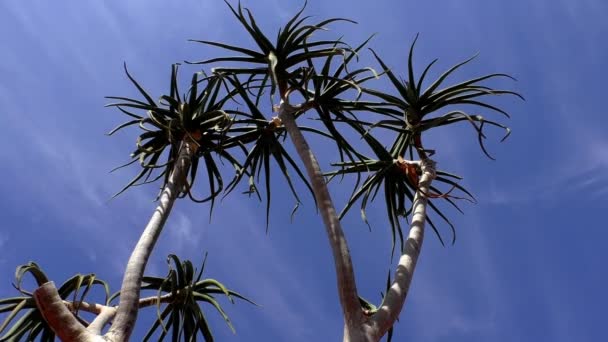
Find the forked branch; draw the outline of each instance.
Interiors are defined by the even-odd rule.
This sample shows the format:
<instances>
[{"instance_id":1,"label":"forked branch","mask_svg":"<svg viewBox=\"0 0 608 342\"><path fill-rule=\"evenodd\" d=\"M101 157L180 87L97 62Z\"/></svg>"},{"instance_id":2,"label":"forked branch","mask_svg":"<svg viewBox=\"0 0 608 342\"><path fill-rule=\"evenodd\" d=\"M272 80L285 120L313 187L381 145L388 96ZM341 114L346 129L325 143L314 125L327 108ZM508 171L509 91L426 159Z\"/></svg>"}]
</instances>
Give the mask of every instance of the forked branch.
<instances>
[{"instance_id":1,"label":"forked branch","mask_svg":"<svg viewBox=\"0 0 608 342\"><path fill-rule=\"evenodd\" d=\"M60 339L65 342L78 341L102 341L101 336L97 336L86 329L76 318L64 303L59 294L53 282L47 282L34 291L33 295L36 301L37 306L44 318L51 328Z\"/></svg>"}]
</instances>

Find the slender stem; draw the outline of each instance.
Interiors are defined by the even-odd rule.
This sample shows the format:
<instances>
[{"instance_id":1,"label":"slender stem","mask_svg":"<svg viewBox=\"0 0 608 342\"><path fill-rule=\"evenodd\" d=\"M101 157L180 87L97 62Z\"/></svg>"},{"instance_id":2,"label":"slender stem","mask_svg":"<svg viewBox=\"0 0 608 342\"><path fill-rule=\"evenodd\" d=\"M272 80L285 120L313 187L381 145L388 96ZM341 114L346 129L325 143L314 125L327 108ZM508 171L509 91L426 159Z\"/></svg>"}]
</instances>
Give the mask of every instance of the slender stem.
<instances>
[{"instance_id":1,"label":"slender stem","mask_svg":"<svg viewBox=\"0 0 608 342\"><path fill-rule=\"evenodd\" d=\"M123 280L118 308L112 327L107 334L108 339L117 342L127 341L132 333L137 316L139 303L141 282L148 259L169 215L175 200L183 186L193 156L196 150L196 145L184 140L181 145L179 154L167 183L160 196L158 205L132 253L127 265Z\"/></svg>"},{"instance_id":2,"label":"slender stem","mask_svg":"<svg viewBox=\"0 0 608 342\"><path fill-rule=\"evenodd\" d=\"M70 313L75 311L76 309L98 315L86 329L97 336L109 322L115 317L117 310L117 306L110 306L92 302L80 301L73 302L61 299L55 288L56 298L54 298L50 285L45 284L40 289L36 291L34 296L40 299L41 303L40 305L47 308L56 304L60 300ZM173 301L175 297L183 296L183 291L189 291L185 288L176 291L175 293L170 293L160 296L151 296L139 299L138 308L143 308L161 303L165 303ZM58 308L51 313L54 315L62 309ZM64 321L69 322L67 319L60 320L60 322ZM50 312L48 309L40 312ZM77 320L74 324L80 324Z\"/></svg>"},{"instance_id":3,"label":"slender stem","mask_svg":"<svg viewBox=\"0 0 608 342\"><path fill-rule=\"evenodd\" d=\"M306 168L323 221L325 225L334 260L337 279L338 291L345 321L345 334L355 327L359 327L365 318L362 312L358 298L353 267L348 246L322 172L316 158L297 125L294 118L294 114L299 108L291 106L287 101L281 101L279 108L279 117L282 121L300 157Z\"/></svg>"},{"instance_id":4,"label":"slender stem","mask_svg":"<svg viewBox=\"0 0 608 342\"><path fill-rule=\"evenodd\" d=\"M77 306L81 310L93 313L98 315L86 329L94 333L99 334L103 329L115 316L118 308L114 306L108 306L95 303L81 302L74 303L64 300L65 305L70 309ZM139 299L138 308L144 308L161 303L165 303L173 301L175 297L183 296L184 291L188 291L188 288L178 290L174 293L168 293L159 297L160 296L151 296Z\"/></svg>"},{"instance_id":5,"label":"slender stem","mask_svg":"<svg viewBox=\"0 0 608 342\"><path fill-rule=\"evenodd\" d=\"M395 273L394 280L385 297L382 304L378 310L372 317L369 323L372 327L375 335L375 340L379 340L393 325L397 319L404 305L414 273L418 258L420 254L424 237L424 229L426 218L427 197L423 194L428 194L430 185L435 176L435 162L429 159L425 159L420 164L422 171L422 175L419 181L419 187L413 202L413 215L408 238L401 256Z\"/></svg>"},{"instance_id":6,"label":"slender stem","mask_svg":"<svg viewBox=\"0 0 608 342\"><path fill-rule=\"evenodd\" d=\"M97 303L92 302L80 301L74 302L63 300L64 305L69 309L67 310L74 311L77 307L79 311L83 311L95 314L99 314L103 311L107 309L116 309L118 306L109 306ZM138 307L143 308L161 303L165 303L170 302L176 297L183 296L183 291L187 291L188 288L176 290L175 294L171 293L168 293L159 297L157 296L151 296L139 299Z\"/></svg>"},{"instance_id":7,"label":"slender stem","mask_svg":"<svg viewBox=\"0 0 608 342\"><path fill-rule=\"evenodd\" d=\"M49 282L44 284L33 292L38 308L49 325L57 335L64 341L92 341L101 340L100 334L104 327L115 317L117 310L117 306L110 306L92 302L80 301L73 302L61 299L53 282ZM151 296L139 299L138 307L142 308L162 303L171 302L175 296L180 297L186 289L180 289L174 293L170 293L160 296ZM98 315L86 329L78 320L77 321L72 313L77 308L81 311L92 313Z\"/></svg>"},{"instance_id":8,"label":"slender stem","mask_svg":"<svg viewBox=\"0 0 608 342\"><path fill-rule=\"evenodd\" d=\"M64 305L72 312L79 311L83 311L95 314L99 314L106 308L113 308L113 306L108 306L96 303L81 301L72 302L72 301L63 300Z\"/></svg>"},{"instance_id":9,"label":"slender stem","mask_svg":"<svg viewBox=\"0 0 608 342\"><path fill-rule=\"evenodd\" d=\"M101 308L97 316L86 329L92 333L98 335L100 335L103 329L115 316L117 311L116 307L105 306L101 306Z\"/></svg>"}]
</instances>

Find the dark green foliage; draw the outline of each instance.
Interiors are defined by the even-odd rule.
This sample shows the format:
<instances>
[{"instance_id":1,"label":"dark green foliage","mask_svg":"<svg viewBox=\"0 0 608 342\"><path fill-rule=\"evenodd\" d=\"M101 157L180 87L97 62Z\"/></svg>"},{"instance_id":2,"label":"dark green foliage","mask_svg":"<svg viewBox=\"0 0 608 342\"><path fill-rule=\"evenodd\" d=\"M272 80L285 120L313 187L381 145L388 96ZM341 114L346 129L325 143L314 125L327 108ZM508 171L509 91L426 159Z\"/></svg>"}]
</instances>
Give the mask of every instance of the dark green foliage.
<instances>
[{"instance_id":1,"label":"dark green foliage","mask_svg":"<svg viewBox=\"0 0 608 342\"><path fill-rule=\"evenodd\" d=\"M228 112L241 118L236 123L229 131L231 135L223 147L227 148L242 146L247 152L246 156L236 180L228 191L233 189L246 173L249 174L249 192L254 192L260 196L257 190L255 178L259 180L260 174L264 174L266 201L266 215L267 229L269 223L271 186L270 160L274 159L285 179L296 201L295 211L301 202L288 171L287 164L293 169L312 194L312 189L308 181L299 167L283 147L282 143L285 138L285 130L277 117L268 121L251 99L247 91L236 77L228 78L247 106L248 112L237 110L229 110ZM248 151L246 145L251 146Z\"/></svg>"},{"instance_id":2,"label":"dark green foliage","mask_svg":"<svg viewBox=\"0 0 608 342\"><path fill-rule=\"evenodd\" d=\"M450 68L422 92L422 88L426 75L436 60L428 64L418 80L413 71L413 51L416 39L409 51L408 64L408 81L399 80L374 51L373 53L398 95L383 92L369 88L362 88L363 92L377 98L380 102L366 104L365 109L383 116L374 122L357 121L362 126L354 128L361 134L376 156L358 161L337 163L340 169L328 174L332 176L348 174L370 173L362 185L354 192L341 214L342 217L354 204L357 200L361 199L361 213L363 220L367 223L365 212L367 204L375 198L381 187L384 193L385 204L390 225L394 251L397 238L402 249L404 239L399 217L407 218L411 210L411 205L418 186L403 170L404 163L399 158L413 159L416 151L422 160L428 157L427 153L435 153L422 145L422 134L433 128L449 125L463 121L467 121L475 128L482 151L492 159L482 142L486 137L483 131L486 124L506 129L507 134L502 140L506 138L510 131L507 127L494 121L488 120L480 115L471 115L459 109L450 111L440 116L428 117L432 114L442 109L459 105L466 105L494 111L508 117L505 111L480 100L480 98L504 94L522 97L513 91L492 89L479 83L497 77L512 78L505 74L490 74L443 88L439 88L448 76L473 59L471 58ZM442 194L437 186L431 186L434 195L429 198L429 206L452 229L452 244L456 237L454 226L443 212L433 202L433 198L442 199L461 212L454 199L463 199L446 193ZM469 201L474 201L473 195L457 183L462 178L443 171L438 171L438 176L434 182L447 185L450 190L457 189L467 195ZM388 150L371 135L371 129L381 128L394 132L395 136L392 146ZM443 239L431 217L427 214L427 221L443 244Z\"/></svg>"},{"instance_id":3,"label":"dark green foliage","mask_svg":"<svg viewBox=\"0 0 608 342\"><path fill-rule=\"evenodd\" d=\"M204 313L199 304L204 303L211 304L223 318L234 333L234 328L230 320L216 298L217 294L225 296L234 304L233 298L239 298L252 304L257 305L243 296L227 288L221 283L214 279L201 279L205 264L206 255L198 274L189 260L180 261L176 255L169 255L168 260L169 272L165 278L144 276L142 290L153 290L157 292L157 319L144 337L142 341L155 340L162 341L167 335L171 335L171 341L197 341L197 336L200 334L206 342L214 341L213 336ZM172 295L171 301L164 301L163 296ZM160 332L158 338L152 338L156 331Z\"/></svg>"},{"instance_id":4,"label":"dark green foliage","mask_svg":"<svg viewBox=\"0 0 608 342\"><path fill-rule=\"evenodd\" d=\"M48 282L48 277L36 263L32 262L18 267L15 274L16 283L14 286L23 296L8 298L0 300L0 313L9 313L0 326L0 341L19 341L23 339L29 341L37 340L46 342L55 340L55 334L46 323L36 305L35 299L33 298L32 293L22 288L23 277L28 273L33 276L38 286ZM87 296L95 285L102 286L104 291L106 302L109 298L109 285L104 281L99 279L93 274L84 275L78 274L64 282L59 288L58 292L61 298L76 303L86 301ZM80 317L78 307L73 310L74 316L86 327L89 323ZM20 314L20 318L11 325L11 322Z\"/></svg>"},{"instance_id":5,"label":"dark green foliage","mask_svg":"<svg viewBox=\"0 0 608 342\"><path fill-rule=\"evenodd\" d=\"M444 126L463 121L469 121L474 128L478 136L480 147L488 157L492 158L483 145L484 134L483 129L485 125L492 125L506 130L506 134L502 141L509 135L510 131L506 126L478 115L471 115L461 110L453 110L441 115L431 118L427 117L441 109L461 105L468 105L491 110L509 117L505 111L484 101L484 97L499 95L513 95L523 99L518 93L509 90L495 89L481 84L481 82L496 78L513 78L506 74L497 73L485 75L456 84L440 88L448 76L475 58L475 56L453 66L446 71L423 91L423 84L428 71L437 60L432 61L426 67L417 81L413 68L413 52L417 36L410 48L408 60L408 81L399 80L377 54L372 50L373 54L388 76L391 83L398 95L392 95L372 89L364 89L363 91L381 99L382 103L374 107L373 111L387 116L390 118L377 121L371 126L390 129L398 133L397 142L398 153L402 154L413 147L420 152L424 151L424 146L411 146L419 143L413 140L423 132L436 127Z\"/></svg>"},{"instance_id":6,"label":"dark green foliage","mask_svg":"<svg viewBox=\"0 0 608 342\"><path fill-rule=\"evenodd\" d=\"M356 66L359 55L371 38L354 48L339 39L325 39L314 36L333 22L350 20L339 18L324 19L315 25L305 24L310 17L302 16L304 8L289 20L273 41L261 31L250 10L228 4L230 10L255 44L255 50L207 40L195 41L235 53L235 56L222 56L197 62L198 64L233 63L233 66L220 66L213 68L213 75L205 80L213 89L226 88L218 104L211 112L219 111L230 116L230 125L215 135L215 144L205 151L221 152L237 169L236 177L225 190L230 193L243 179L248 178L248 193L255 193L261 198L258 191L260 178L264 185L267 223L269 219L272 177L270 164L273 159L287 183L298 207L301 201L291 176L290 171L312 192L310 185L297 164L283 146L285 131L279 119L263 111L270 111L259 103L268 90L271 106L278 89L279 100L288 101L291 94L297 94L303 99L294 114L298 119L310 112L325 130L298 124L301 130L331 139L335 144L340 160L333 164L337 169L326 174L330 177L352 175L356 177L356 185L340 216L344 216L357 201L361 201L361 216L366 224L366 207L381 192L391 232L393 254L399 242L399 250L403 249L404 237L401 220L409 217L414 196L418 190L419 170L406 160L425 159L436 152L423 145L423 134L429 130L467 121L473 127L482 151L492 159L483 142L486 137L485 128L493 126L506 130L505 139L510 133L509 128L498 122L466 111L473 108L495 112L508 118L507 112L487 101L491 96L502 95L522 96L510 90L496 89L484 84L489 80L512 77L506 74L494 73L446 86L446 80L473 58L452 66L435 80L427 81L429 72L436 60L428 64L418 77L415 72L413 58L416 38L411 46L407 62L407 74L404 81L395 75L373 49L371 53L382 69L380 75L371 68ZM427 215L427 221L443 245L444 239L434 221L437 216L449 226L454 244L456 236L455 228L437 199L462 212L456 201L462 199L474 201L472 194L458 183L461 177L439 170L428 195L428 205L436 215ZM374 155L369 157L349 139L344 127L358 135ZM207 156L211 198L220 192L212 180L221 178ZM385 91L368 86L367 81L383 76L387 76L391 90ZM391 134L394 139L388 148L373 136L379 128ZM171 135L183 137L184 124ZM453 189L464 193L464 198L452 194ZM138 84L134 82L145 97L149 99ZM177 152L178 145L172 145Z\"/></svg>"},{"instance_id":7,"label":"dark green foliage","mask_svg":"<svg viewBox=\"0 0 608 342\"><path fill-rule=\"evenodd\" d=\"M178 90L178 64L172 65L169 92L155 99L125 69L126 75L141 95L139 99L111 96L118 102L107 105L118 109L130 119L112 130L109 135L130 126L139 128L132 160L116 169L137 163L141 168L137 174L117 195L134 186L160 181L162 188L166 185L182 144L191 144L196 151L179 194L196 202L210 202L211 211L217 195L230 193L247 178L247 193L254 193L261 200L260 188L264 191L267 223L270 215L271 186L276 177L271 172L271 161L277 165L296 202L294 210L300 205L302 196L297 189L299 180L311 194L312 188L300 167L284 146L286 131L278 117L273 117L274 101L288 102L293 94L303 98L303 103L293 105L300 130L331 140L337 151L336 170L327 173L328 178L351 175L356 177L356 183L344 208L340 214L341 219L359 200L362 219L367 224L366 207L381 193L391 231L393 254L399 241L400 251L405 243L401 220L409 217L421 170L409 161L429 158L435 151L423 145L423 135L432 129L467 121L472 126L483 153L492 159L484 144L485 128L492 126L506 130L505 139L510 133L509 128L499 122L467 111L472 108L509 117L506 111L488 102L493 95L522 96L510 90L494 89L485 83L493 79L512 78L508 74L494 73L446 86L446 80L474 58L454 65L432 82L427 81L428 72L436 61L429 62L418 78L414 70L413 58L415 39L410 48L405 81L395 75L373 49L371 53L382 69L379 74L369 67L357 67L359 55L372 37L353 48L339 38L321 39L316 38L334 22L355 22L342 18L330 18L314 24L307 24L310 17L302 16L305 6L282 27L273 41L263 33L249 10L228 4L230 10L255 44L252 49L206 40L194 41L230 52L235 56L221 56L191 64L231 63L215 67L209 75L202 71L194 73L185 93ZM214 339L199 303L205 302L212 305L233 329L230 321L216 299L216 295L224 295L232 302L234 297L251 302L213 279L201 279L204 263L197 275L191 262L169 255L169 273L165 278L145 277L142 290L154 290L157 294L157 319L144 338L148 340L158 333L160 340L170 335L172 341L195 341L200 334L206 342ZM0 327L0 341L31 340L53 341L55 336L42 318L30 293L21 288L22 278L27 273L31 274L39 286L49 280L36 264L31 263L17 268L16 285L22 296L0 300L0 313L9 313ZM445 240L433 220L438 216L450 227L453 244L456 238L455 229L438 200L461 211L451 190L459 190L467 200L474 201L473 195L458 183L461 177L439 170L427 196L432 215L427 215L427 221L443 245ZM83 301L94 284L103 286L107 299L108 285L91 274L74 276L59 288L60 297L70 301ZM201 199L193 195L199 167L207 171ZM371 87L369 80L388 77L390 92ZM387 148L375 135L377 131L394 139ZM378 308L361 298L361 306L370 313ZM319 125L307 126L300 123L309 114ZM235 172L225 186L223 172ZM271 106L259 103L266 94ZM74 315L87 327L76 308ZM225 160L230 167L222 167Z\"/></svg>"},{"instance_id":8,"label":"dark green foliage","mask_svg":"<svg viewBox=\"0 0 608 342\"><path fill-rule=\"evenodd\" d=\"M232 123L232 118L222 109L233 94L223 92L225 79L215 75L199 79L199 73L193 74L189 90L183 96L179 94L177 75L179 66L175 63L172 67L169 95L162 95L157 104L128 72L125 65L125 71L128 77L145 99L145 101L121 97L108 97L122 102L108 104L134 119L127 122L112 130L109 136L123 128L136 125L143 131L137 139L136 148L131 154L132 161L118 168L132 164L138 161L142 169L117 195L123 192L130 187L153 182L162 178L163 180L161 188L166 185L181 145L187 139L197 145L197 157L192 160L190 172L183 195L187 194L193 201L200 202L211 201L212 207L214 199L223 189L223 179L214 155L229 161L236 169L240 169L238 162L221 147L226 137L226 132ZM207 172L209 193L208 197L201 199L194 198L191 190L196 177L200 159L202 159ZM144 111L145 116L138 115L128 110Z\"/></svg>"},{"instance_id":9,"label":"dark green foliage","mask_svg":"<svg viewBox=\"0 0 608 342\"><path fill-rule=\"evenodd\" d=\"M302 71L294 67L308 60L337 55L345 55L345 49L337 47L346 45L338 40L326 40L308 41L312 34L320 30L325 30L330 23L339 21L354 22L348 19L340 18L331 18L312 25L305 24L309 16L301 17L306 5L280 29L274 44L259 28L251 12L247 9L243 9L239 3L237 9L225 1L239 22L244 27L259 49L259 51L255 51L236 46L211 41L195 40L197 42L218 47L230 51L237 52L240 56L233 56L219 57L198 62L193 64L206 64L218 62L228 62L249 63L260 66L254 67L215 67L213 72L248 75L252 78L259 74L265 79L270 79L272 84L271 94L275 94L277 86L282 95L292 86L297 85L298 74Z\"/></svg>"},{"instance_id":10,"label":"dark green foliage","mask_svg":"<svg viewBox=\"0 0 608 342\"><path fill-rule=\"evenodd\" d=\"M166 278L144 277L141 290L155 290L160 299L164 294L173 296L163 310L164 316L160 313L161 301L156 306L162 319L153 325L146 336L145 341L161 326L163 330L160 337L164 337L171 329L173 342L182 339L188 341L196 341L196 335L200 332L208 342L213 340L211 332L199 303L205 302L212 305L222 316L233 331L234 330L230 321L216 299L216 295L225 295L233 304L236 298L255 304L238 293L228 289L218 281L213 279L202 279L205 260L197 274L190 260L181 261L174 255L170 255L168 259L169 265L169 272ZM26 340L55 341L55 335L42 316L31 293L22 287L23 277L28 273L33 276L38 287L47 282L49 278L35 262L17 267L14 287L23 295L0 300L0 312L9 314L0 325L0 341L15 341ZM81 317L77 303L87 302L87 297L95 286L102 286L105 299L102 305L107 305L120 296L120 291L110 296L110 289L106 282L97 278L94 274L83 275L77 274L66 281L57 289L61 298L75 304L73 315L86 327L90 324Z\"/></svg>"}]
</instances>

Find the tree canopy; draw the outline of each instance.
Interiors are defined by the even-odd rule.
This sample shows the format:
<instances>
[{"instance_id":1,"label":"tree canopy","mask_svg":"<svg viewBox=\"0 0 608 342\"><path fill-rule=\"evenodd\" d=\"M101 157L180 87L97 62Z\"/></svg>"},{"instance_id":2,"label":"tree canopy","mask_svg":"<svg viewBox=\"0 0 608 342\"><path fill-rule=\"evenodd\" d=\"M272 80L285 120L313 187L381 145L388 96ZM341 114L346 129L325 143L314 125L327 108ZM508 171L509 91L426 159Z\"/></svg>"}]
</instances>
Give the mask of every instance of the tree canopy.
<instances>
[{"instance_id":1,"label":"tree canopy","mask_svg":"<svg viewBox=\"0 0 608 342\"><path fill-rule=\"evenodd\" d=\"M143 268L176 198L187 198L198 203L207 203L211 215L217 200L238 190L264 201L266 223L271 215L271 189L277 174L283 178L296 203L294 212L306 197L296 189L307 188L325 223L335 261L340 300L347 326L365 316L370 340L392 334L392 325L403 305L405 295L394 306L391 301L398 289L408 288L411 277L402 285L398 268L393 281L389 273L384 300L377 306L360 296L356 290L353 267L339 220L356 205L360 205L361 219L367 224L366 208L374 199L384 204L392 242L391 254L410 255L413 238L403 231L403 223L421 229L428 223L441 243L456 241L456 229L445 210L450 207L462 213L458 200L475 201L473 195L458 182L461 178L447 170L436 170L432 158L436 151L424 143L426 132L458 124L470 125L481 150L489 158L493 158L484 144L487 127L505 130L504 141L511 131L499 119L510 117L507 112L489 101L494 96L511 95L524 99L515 91L493 87L489 81L501 78L513 79L508 74L493 73L454 83L448 79L474 60L475 56L450 67L434 79L430 79L435 59L418 72L414 66L416 37L409 48L406 76L397 75L369 45L373 43L373 35L358 44L347 43L327 29L339 24L354 24L349 18L332 18L316 21L304 15L305 5L281 27L275 37L262 31L251 10L225 3L255 47L250 48L209 40L192 40L218 52L218 57L185 63L204 68L193 73L185 88L180 80L180 63L172 64L167 92L158 96L150 95L125 66L126 76L140 94L138 98L111 96L109 106L117 109L129 119L110 131L109 136L124 129L137 130L135 148L130 155L131 161L116 169L138 165L135 177L117 193L145 184L160 184L158 224L145 244L146 256L138 255L139 242L132 257L142 265L131 279L128 267L121 291L110 295L110 286L93 274L73 276L56 290L37 263L18 266L16 274L16 287L21 296L0 300L0 312L9 313L0 328L1 341L39 338L44 341L54 341L58 317L41 311L45 298L40 290L31 292L20 286L24 274L31 274L41 290L48 287L49 297L63 301L74 321L89 333L99 335L110 320L127 323L113 325L107 336L119 340L129 338L138 308L156 305L157 319L143 339L171 336L172 340L195 340L199 333L207 342L214 339L200 304L212 305L232 329L232 323L215 297L219 295L255 303L214 279L202 277L205 261L198 270L190 260L181 260L173 254L168 257L169 271L165 278L143 276ZM322 172L307 142L308 138L330 140L335 151L334 169ZM354 187L347 189L351 194L339 214L333 207L327 186L341 187L332 179L354 176ZM89 291L100 286L105 295L105 302L97 306L86 301ZM370 53L377 65L361 65L359 57ZM79 315L80 310L96 314L96 318L90 323ZM286 144L289 136L301 160L292 155ZM140 298L141 290L156 290L157 296ZM389 88L378 87L374 80L388 78ZM447 240L438 221L449 227L451 235ZM387 307L391 317L385 317L381 308ZM427 204L432 213L426 215Z\"/></svg>"}]
</instances>

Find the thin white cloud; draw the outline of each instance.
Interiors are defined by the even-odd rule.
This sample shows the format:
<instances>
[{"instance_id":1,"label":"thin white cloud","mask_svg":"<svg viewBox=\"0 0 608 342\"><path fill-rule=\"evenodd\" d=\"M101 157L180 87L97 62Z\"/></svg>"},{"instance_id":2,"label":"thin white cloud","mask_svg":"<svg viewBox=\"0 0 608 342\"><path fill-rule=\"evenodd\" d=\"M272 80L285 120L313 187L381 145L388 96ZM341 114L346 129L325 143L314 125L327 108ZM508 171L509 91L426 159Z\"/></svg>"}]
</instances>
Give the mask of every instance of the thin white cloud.
<instances>
[{"instance_id":1,"label":"thin white cloud","mask_svg":"<svg viewBox=\"0 0 608 342\"><path fill-rule=\"evenodd\" d=\"M594 134L593 129L587 130L583 128L576 134L577 130L573 130L575 134L571 137L563 148L564 154L559 160L548 160L542 169L536 170L528 170L515 180L516 184L498 184L492 181L489 186L481 195L481 201L497 204L520 204L541 201L548 204L557 203L562 196L581 195L585 197L604 198L608 193L608 151L608 139L600 134Z\"/></svg>"}]
</instances>

